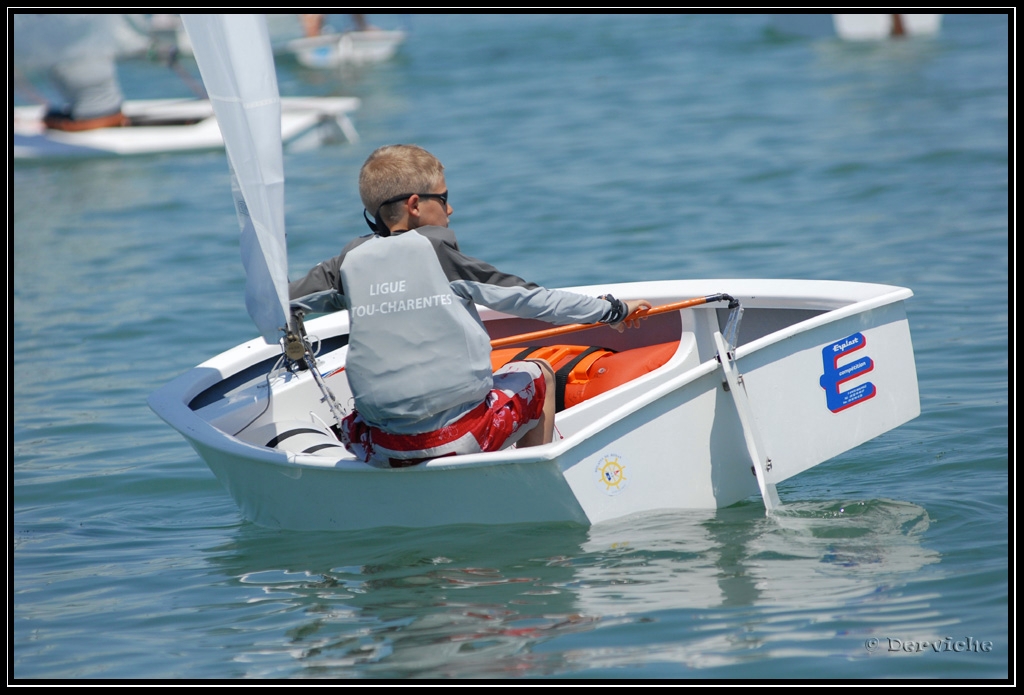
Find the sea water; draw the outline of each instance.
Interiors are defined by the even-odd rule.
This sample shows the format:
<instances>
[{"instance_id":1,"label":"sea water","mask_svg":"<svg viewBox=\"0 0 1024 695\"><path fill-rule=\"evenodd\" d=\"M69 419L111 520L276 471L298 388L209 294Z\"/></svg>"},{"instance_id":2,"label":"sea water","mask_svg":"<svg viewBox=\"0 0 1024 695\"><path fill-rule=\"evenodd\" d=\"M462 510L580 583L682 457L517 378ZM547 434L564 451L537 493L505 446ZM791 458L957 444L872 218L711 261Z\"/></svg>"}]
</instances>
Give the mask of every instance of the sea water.
<instances>
[{"instance_id":1,"label":"sea water","mask_svg":"<svg viewBox=\"0 0 1024 695\"><path fill-rule=\"evenodd\" d=\"M455 229L465 252L546 286L683 278L804 278L875 282L910 287L909 311L923 408L920 418L778 486L783 508L769 519L758 497L715 512L655 514L595 526L539 525L300 533L264 529L246 521L201 458L145 405L148 394L197 363L258 335L244 308L242 270L225 156L218 152L11 166L9 170L13 301L12 475L9 479L9 680L85 679L1007 679L1011 672L1009 597L1009 77L1010 25L1006 15L945 15L938 37L858 43L787 33L768 15L370 15L373 23L410 32L398 55L386 63L319 71L281 60L277 70L283 95L357 95L359 141L285 155L289 266L293 279L366 230L357 191L358 168L374 147L398 141L422 144L444 161ZM196 64L183 56L176 69L144 56L118 64L128 98L189 97Z\"/></svg>"}]
</instances>

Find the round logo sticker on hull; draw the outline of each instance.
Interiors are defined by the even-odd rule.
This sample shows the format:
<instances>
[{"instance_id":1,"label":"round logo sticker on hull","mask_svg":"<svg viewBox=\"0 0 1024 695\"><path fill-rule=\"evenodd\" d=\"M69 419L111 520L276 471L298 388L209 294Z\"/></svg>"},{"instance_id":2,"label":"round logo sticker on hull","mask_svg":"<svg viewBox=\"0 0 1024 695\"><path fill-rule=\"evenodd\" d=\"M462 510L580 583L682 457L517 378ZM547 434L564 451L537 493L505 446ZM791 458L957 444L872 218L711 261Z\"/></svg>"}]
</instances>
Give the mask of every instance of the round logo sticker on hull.
<instances>
[{"instance_id":1,"label":"round logo sticker on hull","mask_svg":"<svg viewBox=\"0 0 1024 695\"><path fill-rule=\"evenodd\" d=\"M608 454L598 460L595 469L596 478L599 489L610 495L616 495L623 491L628 483L625 466L620 457L615 454Z\"/></svg>"}]
</instances>

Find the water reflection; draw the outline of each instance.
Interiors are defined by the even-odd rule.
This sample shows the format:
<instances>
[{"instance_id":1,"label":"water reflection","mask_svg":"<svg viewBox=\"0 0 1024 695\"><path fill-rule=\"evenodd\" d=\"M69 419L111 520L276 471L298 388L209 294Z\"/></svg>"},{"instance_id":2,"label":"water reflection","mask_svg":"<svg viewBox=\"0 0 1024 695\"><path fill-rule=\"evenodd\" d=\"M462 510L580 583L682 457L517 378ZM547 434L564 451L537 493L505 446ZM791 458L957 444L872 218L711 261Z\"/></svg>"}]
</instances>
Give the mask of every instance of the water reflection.
<instances>
[{"instance_id":1,"label":"water reflection","mask_svg":"<svg viewBox=\"0 0 1024 695\"><path fill-rule=\"evenodd\" d=\"M901 595L909 576L940 558L920 542L929 522L926 511L916 505L888 500L790 505L771 520L752 502L714 513L677 513L647 516L584 529L571 526L456 527L439 530L396 530L354 534L289 534L244 526L233 543L210 550L211 566L239 591L256 618L251 629L236 623L235 629L253 631L257 646L241 660L249 677L341 677L354 673L384 677L472 677L543 676L651 662L670 662L705 668L783 655L841 654L865 657L862 634L882 629L912 631L916 635L939 634L927 597ZM262 635L258 615L274 612L276 635ZM587 636L596 630L607 631L598 640ZM609 654L608 643L622 644Z\"/></svg>"},{"instance_id":2,"label":"water reflection","mask_svg":"<svg viewBox=\"0 0 1024 695\"><path fill-rule=\"evenodd\" d=\"M921 635L939 639L948 625L937 620L928 596L903 594L904 585L924 566L939 562L939 554L922 546L921 539L928 526L927 512L916 505L888 500L786 505L774 518L763 518L757 505L736 506L689 525L667 516L663 524L636 522L631 529L596 529L583 549L605 547L634 548L636 568L613 570L603 567L578 572L586 589L577 595L583 614L598 614L603 622L616 615L633 619L640 614L670 625L655 642L625 647L611 659L603 650L578 650L572 654L576 668L602 669L614 666L672 662L695 668L730 666L776 657L841 655L847 658L869 657L863 642L881 633ZM670 626L682 614L681 626L701 625L700 630L675 631ZM608 583L613 575L621 578L618 586ZM686 552L670 550L676 544Z\"/></svg>"}]
</instances>

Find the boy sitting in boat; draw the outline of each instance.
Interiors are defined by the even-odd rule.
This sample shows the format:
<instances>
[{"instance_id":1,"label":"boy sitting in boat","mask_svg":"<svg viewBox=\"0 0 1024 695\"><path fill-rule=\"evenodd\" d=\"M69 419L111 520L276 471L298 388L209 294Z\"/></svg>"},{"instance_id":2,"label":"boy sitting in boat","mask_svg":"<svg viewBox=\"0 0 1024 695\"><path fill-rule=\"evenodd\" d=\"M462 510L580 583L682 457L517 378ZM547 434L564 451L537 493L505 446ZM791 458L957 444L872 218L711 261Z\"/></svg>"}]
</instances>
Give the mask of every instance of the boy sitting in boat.
<instances>
[{"instance_id":1,"label":"boy sitting in boat","mask_svg":"<svg viewBox=\"0 0 1024 695\"><path fill-rule=\"evenodd\" d=\"M337 256L314 267L304 278L289 284L290 297L305 311L349 310L351 330L346 369L356 408L342 421L341 439L352 453L378 466L403 467L441 456L499 450L515 444L521 447L549 443L553 437L555 406L554 374L549 364L539 359L511 362L492 374L490 338L475 308L475 303L513 315L560 324L601 322L620 330L638 323L633 313L652 307L646 300L622 301L611 296L593 297L540 287L462 253L448 224L451 213L443 166L431 153L415 145L388 145L375 150L361 168L359 183L364 215L373 233L353 240Z\"/></svg>"}]
</instances>

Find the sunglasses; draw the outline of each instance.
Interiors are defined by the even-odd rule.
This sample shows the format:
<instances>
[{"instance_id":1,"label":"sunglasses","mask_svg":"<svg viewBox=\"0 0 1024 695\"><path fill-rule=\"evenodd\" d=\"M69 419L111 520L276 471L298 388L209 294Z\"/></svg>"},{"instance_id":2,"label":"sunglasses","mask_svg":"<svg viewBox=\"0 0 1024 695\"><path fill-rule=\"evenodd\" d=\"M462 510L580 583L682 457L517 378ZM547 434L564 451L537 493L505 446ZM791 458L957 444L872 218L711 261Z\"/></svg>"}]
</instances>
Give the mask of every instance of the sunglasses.
<instances>
[{"instance_id":1,"label":"sunglasses","mask_svg":"<svg viewBox=\"0 0 1024 695\"><path fill-rule=\"evenodd\" d=\"M376 233L386 236L390 233L386 225L383 224L380 215L380 210L387 205L406 199L414 195L419 195L420 198L433 198L438 200L447 212L448 198L448 190L438 194L431 193L409 194L404 194L390 198L382 202L375 215L374 220L370 220L365 209L363 213L366 221L370 229Z\"/></svg>"},{"instance_id":2,"label":"sunglasses","mask_svg":"<svg viewBox=\"0 0 1024 695\"><path fill-rule=\"evenodd\" d=\"M382 202L378 210L378 211L385 206L397 202L410 198L413 195L417 195L421 198L434 198L439 200L443 206L447 207L448 197L448 192L447 190L440 194L426 193L413 194L415 193L403 194L390 198Z\"/></svg>"},{"instance_id":3,"label":"sunglasses","mask_svg":"<svg viewBox=\"0 0 1024 695\"><path fill-rule=\"evenodd\" d=\"M419 198L434 198L440 201L443 207L447 209L448 197L448 192L447 190L442 193L438 194L427 193L423 193L419 194Z\"/></svg>"}]
</instances>

